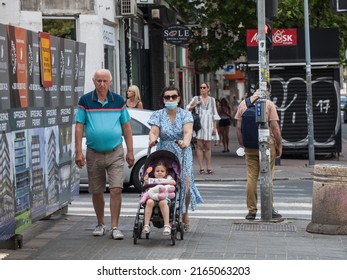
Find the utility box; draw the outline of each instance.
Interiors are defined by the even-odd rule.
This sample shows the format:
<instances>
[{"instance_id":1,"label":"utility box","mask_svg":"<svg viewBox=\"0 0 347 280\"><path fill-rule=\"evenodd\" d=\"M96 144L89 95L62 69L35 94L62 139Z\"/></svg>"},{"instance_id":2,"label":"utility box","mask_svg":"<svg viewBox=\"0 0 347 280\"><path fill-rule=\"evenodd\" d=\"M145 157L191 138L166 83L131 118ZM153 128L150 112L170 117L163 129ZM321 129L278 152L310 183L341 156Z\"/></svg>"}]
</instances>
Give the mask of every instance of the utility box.
<instances>
[{"instance_id":1,"label":"utility box","mask_svg":"<svg viewBox=\"0 0 347 280\"><path fill-rule=\"evenodd\" d=\"M274 29L273 36L273 50L269 52L270 78L272 89L271 99L276 105L279 117L283 141L283 154L308 154L308 133L307 110L306 66L305 49L305 36L304 29ZM313 114L315 154L339 154L341 150L340 83L339 38L338 29L310 29L311 59L312 106ZM255 40L254 30L248 30L247 34L248 66L248 83L251 89L258 81L259 74L258 63L258 49Z\"/></svg>"}]
</instances>

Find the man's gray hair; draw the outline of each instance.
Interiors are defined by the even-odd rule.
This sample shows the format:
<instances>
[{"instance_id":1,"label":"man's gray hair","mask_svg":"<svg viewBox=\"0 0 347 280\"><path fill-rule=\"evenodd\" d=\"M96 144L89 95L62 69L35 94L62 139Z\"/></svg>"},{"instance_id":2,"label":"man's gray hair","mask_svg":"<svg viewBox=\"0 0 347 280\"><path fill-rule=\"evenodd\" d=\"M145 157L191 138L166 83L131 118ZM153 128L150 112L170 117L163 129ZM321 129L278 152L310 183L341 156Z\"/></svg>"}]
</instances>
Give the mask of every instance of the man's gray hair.
<instances>
[{"instance_id":1,"label":"man's gray hair","mask_svg":"<svg viewBox=\"0 0 347 280\"><path fill-rule=\"evenodd\" d=\"M110 83L112 80L112 74L110 70L106 69L98 69L100 70L96 70L93 76L93 80L95 80L95 77L96 73L100 71L101 73L101 71L106 72L108 73L110 78Z\"/></svg>"}]
</instances>

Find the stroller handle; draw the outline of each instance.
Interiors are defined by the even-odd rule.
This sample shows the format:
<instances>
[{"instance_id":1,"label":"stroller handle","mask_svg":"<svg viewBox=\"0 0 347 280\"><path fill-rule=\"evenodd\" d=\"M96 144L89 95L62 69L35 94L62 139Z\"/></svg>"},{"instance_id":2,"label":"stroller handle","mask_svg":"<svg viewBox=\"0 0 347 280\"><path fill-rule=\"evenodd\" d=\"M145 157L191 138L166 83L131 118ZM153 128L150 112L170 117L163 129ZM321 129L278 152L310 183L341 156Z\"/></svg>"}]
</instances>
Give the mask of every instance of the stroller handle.
<instances>
[{"instance_id":1,"label":"stroller handle","mask_svg":"<svg viewBox=\"0 0 347 280\"><path fill-rule=\"evenodd\" d=\"M153 147L149 146L148 145L147 154L147 158L151 153L151 148ZM155 143L156 146L158 144L158 140L156 140Z\"/></svg>"},{"instance_id":2,"label":"stroller handle","mask_svg":"<svg viewBox=\"0 0 347 280\"><path fill-rule=\"evenodd\" d=\"M148 145L147 154L147 158L151 153L151 148L153 147L149 146ZM177 144L178 144L178 141L180 140L177 139L173 141ZM155 143L155 145L158 144L158 140L156 140ZM181 149L183 150L184 153L186 149L186 148Z\"/></svg>"}]
</instances>

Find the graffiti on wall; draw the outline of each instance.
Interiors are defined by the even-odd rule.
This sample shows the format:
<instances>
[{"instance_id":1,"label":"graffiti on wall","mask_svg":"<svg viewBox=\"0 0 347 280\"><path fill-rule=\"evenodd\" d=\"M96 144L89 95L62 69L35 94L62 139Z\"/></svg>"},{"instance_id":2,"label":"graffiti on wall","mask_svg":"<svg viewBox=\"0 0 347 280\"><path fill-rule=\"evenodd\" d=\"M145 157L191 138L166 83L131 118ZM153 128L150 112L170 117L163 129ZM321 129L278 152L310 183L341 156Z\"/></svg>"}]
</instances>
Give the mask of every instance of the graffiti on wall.
<instances>
[{"instance_id":1,"label":"graffiti on wall","mask_svg":"<svg viewBox=\"0 0 347 280\"><path fill-rule=\"evenodd\" d=\"M290 77L286 79L277 75L271 77L272 93L271 99L275 104L277 108L280 120L280 127L282 132L283 144L284 147L302 148L308 146L308 123L307 119L308 111L306 79L302 77ZM332 147L336 145L336 136L339 132L340 128L339 93L339 83L330 76L320 76L312 78L312 104L314 131L314 141L315 147Z\"/></svg>"}]
</instances>

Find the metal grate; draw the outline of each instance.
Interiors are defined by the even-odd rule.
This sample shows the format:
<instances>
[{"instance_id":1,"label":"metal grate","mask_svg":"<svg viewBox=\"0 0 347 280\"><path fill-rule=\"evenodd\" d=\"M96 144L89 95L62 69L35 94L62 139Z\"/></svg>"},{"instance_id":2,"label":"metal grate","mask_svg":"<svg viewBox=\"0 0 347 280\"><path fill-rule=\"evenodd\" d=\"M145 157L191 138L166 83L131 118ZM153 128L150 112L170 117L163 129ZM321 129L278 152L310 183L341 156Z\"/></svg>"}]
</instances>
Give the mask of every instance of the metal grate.
<instances>
[{"instance_id":1,"label":"metal grate","mask_svg":"<svg viewBox=\"0 0 347 280\"><path fill-rule=\"evenodd\" d=\"M121 14L124 15L134 15L135 13L134 4L134 0L121 0Z\"/></svg>"},{"instance_id":2,"label":"metal grate","mask_svg":"<svg viewBox=\"0 0 347 280\"><path fill-rule=\"evenodd\" d=\"M278 232L296 232L297 230L295 226L293 225L288 224L270 223L233 223L232 226L231 230L234 231L257 231Z\"/></svg>"}]
</instances>

